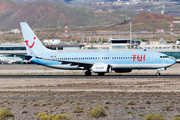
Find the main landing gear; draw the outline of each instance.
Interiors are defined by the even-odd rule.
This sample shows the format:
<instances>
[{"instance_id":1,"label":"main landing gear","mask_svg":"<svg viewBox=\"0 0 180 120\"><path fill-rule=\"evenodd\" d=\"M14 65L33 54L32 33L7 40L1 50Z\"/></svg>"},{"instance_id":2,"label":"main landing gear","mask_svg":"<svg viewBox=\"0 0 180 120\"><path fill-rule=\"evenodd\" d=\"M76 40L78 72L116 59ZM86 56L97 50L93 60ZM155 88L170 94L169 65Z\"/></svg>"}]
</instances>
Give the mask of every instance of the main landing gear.
<instances>
[{"instance_id":1,"label":"main landing gear","mask_svg":"<svg viewBox=\"0 0 180 120\"><path fill-rule=\"evenodd\" d=\"M91 76L92 74L93 73L89 70L85 72L85 76Z\"/></svg>"},{"instance_id":2,"label":"main landing gear","mask_svg":"<svg viewBox=\"0 0 180 120\"><path fill-rule=\"evenodd\" d=\"M104 76L105 73L98 73L99 76Z\"/></svg>"},{"instance_id":3,"label":"main landing gear","mask_svg":"<svg viewBox=\"0 0 180 120\"><path fill-rule=\"evenodd\" d=\"M85 76L91 76L92 74L93 73L89 70L88 70L85 72ZM99 76L104 76L105 73L98 73Z\"/></svg>"}]
</instances>

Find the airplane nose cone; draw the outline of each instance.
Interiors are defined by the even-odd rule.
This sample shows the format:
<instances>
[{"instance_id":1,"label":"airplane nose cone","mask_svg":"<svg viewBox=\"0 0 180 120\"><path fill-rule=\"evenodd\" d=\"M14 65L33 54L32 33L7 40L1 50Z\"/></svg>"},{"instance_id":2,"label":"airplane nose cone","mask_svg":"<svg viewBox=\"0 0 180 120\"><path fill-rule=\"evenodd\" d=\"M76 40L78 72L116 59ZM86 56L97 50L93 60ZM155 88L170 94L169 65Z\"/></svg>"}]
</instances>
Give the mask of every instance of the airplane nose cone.
<instances>
[{"instance_id":1,"label":"airplane nose cone","mask_svg":"<svg viewBox=\"0 0 180 120\"><path fill-rule=\"evenodd\" d=\"M168 63L175 64L176 62L176 60L174 59L170 59L169 58Z\"/></svg>"},{"instance_id":2,"label":"airplane nose cone","mask_svg":"<svg viewBox=\"0 0 180 120\"><path fill-rule=\"evenodd\" d=\"M176 60L173 56L169 56L168 61L168 63L173 64L177 63L176 62Z\"/></svg>"}]
</instances>

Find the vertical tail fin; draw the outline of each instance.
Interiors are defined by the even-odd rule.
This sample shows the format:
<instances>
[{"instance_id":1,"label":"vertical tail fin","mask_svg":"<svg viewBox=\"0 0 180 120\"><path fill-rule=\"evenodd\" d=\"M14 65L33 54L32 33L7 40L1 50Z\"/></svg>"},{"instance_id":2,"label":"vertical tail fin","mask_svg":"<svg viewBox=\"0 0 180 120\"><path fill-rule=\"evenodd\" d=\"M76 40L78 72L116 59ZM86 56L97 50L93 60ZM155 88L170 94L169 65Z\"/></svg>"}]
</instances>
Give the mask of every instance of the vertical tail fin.
<instances>
[{"instance_id":1,"label":"vertical tail fin","mask_svg":"<svg viewBox=\"0 0 180 120\"><path fill-rule=\"evenodd\" d=\"M29 55L33 55L33 56L40 53L55 52L51 50L46 48L45 46L44 48L44 46L37 37L29 26L26 22L22 22L20 23L22 31L22 32L26 47L27 53Z\"/></svg>"}]
</instances>

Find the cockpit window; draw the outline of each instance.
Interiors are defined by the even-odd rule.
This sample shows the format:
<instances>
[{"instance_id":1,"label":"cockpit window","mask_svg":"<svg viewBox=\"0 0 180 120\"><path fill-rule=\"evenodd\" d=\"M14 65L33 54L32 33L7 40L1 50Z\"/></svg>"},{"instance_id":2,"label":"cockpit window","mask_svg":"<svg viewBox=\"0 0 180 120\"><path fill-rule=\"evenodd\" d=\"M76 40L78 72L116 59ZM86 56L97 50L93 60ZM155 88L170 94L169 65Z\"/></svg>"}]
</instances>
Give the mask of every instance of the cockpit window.
<instances>
[{"instance_id":1,"label":"cockpit window","mask_svg":"<svg viewBox=\"0 0 180 120\"><path fill-rule=\"evenodd\" d=\"M160 58L169 58L169 56L160 56Z\"/></svg>"}]
</instances>

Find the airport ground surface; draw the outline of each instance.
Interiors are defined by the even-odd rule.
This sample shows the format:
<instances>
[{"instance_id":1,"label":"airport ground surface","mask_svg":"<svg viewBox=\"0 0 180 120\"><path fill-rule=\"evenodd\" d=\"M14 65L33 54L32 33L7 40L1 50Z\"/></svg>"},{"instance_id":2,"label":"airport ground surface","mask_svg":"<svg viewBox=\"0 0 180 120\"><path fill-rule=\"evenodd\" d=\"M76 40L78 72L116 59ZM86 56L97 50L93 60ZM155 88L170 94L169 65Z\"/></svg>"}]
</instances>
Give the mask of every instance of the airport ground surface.
<instances>
[{"instance_id":1,"label":"airport ground surface","mask_svg":"<svg viewBox=\"0 0 180 120\"><path fill-rule=\"evenodd\" d=\"M107 76L103 77L99 77L95 74L89 77L84 77L82 71L73 71L57 70L35 65L0 65L0 108L6 108L10 109L13 113L16 120L31 120L36 119L37 112L45 112L56 115L59 114L66 114L73 119L82 120L82 119L91 120L90 113L93 108L97 106L102 106L105 110L107 115L97 119L110 120L143 120L150 113L154 112L154 113L163 115L167 119L169 120L180 114L180 64L176 64L165 71L161 71L162 75L167 75L173 78L164 78L160 77L152 78L145 78L155 74L157 70L146 70L140 71L136 70L131 73L127 74L116 74L112 73ZM73 110L75 109L76 105L83 107L82 112L78 113L74 113ZM129 75L134 76L138 75L138 76L142 75L145 76L141 78L133 77L135 78L128 77ZM22 75L29 76L24 78ZM113 78L113 75L118 76ZM62 76L69 76L67 77L60 77ZM34 78L33 75L37 75Z\"/></svg>"}]
</instances>

